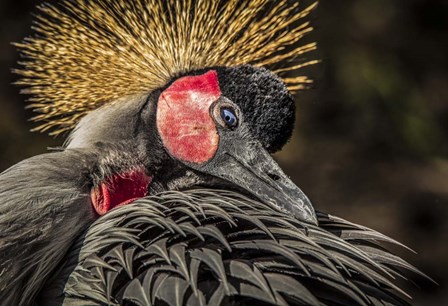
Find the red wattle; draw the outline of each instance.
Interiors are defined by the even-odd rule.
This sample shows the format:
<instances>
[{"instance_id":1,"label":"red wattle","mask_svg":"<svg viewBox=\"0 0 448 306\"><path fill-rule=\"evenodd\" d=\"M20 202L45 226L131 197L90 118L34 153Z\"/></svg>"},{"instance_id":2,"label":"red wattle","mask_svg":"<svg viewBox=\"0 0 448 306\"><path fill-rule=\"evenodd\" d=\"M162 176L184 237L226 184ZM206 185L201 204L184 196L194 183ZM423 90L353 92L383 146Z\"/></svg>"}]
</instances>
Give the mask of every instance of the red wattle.
<instances>
[{"instance_id":1,"label":"red wattle","mask_svg":"<svg viewBox=\"0 0 448 306\"><path fill-rule=\"evenodd\" d=\"M129 204L139 198L141 198L147 195L147 190L152 178L144 173L143 171L131 171L131 172L120 174L115 174L112 178L96 187L91 190L91 200L94 208L98 215L102 216L110 210L116 207Z\"/></svg>"}]
</instances>

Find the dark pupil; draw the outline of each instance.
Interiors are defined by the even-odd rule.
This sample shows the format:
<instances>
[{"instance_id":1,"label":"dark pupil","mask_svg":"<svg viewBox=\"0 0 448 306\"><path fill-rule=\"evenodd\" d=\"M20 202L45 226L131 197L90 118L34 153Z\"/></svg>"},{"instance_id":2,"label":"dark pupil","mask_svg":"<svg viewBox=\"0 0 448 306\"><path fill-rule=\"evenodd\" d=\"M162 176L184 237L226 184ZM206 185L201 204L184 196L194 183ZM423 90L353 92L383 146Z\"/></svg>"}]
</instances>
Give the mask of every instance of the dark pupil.
<instances>
[{"instance_id":1,"label":"dark pupil","mask_svg":"<svg viewBox=\"0 0 448 306\"><path fill-rule=\"evenodd\" d=\"M237 119L235 114L233 110L225 108L221 110L221 116L227 126L231 127L235 127L237 124Z\"/></svg>"}]
</instances>

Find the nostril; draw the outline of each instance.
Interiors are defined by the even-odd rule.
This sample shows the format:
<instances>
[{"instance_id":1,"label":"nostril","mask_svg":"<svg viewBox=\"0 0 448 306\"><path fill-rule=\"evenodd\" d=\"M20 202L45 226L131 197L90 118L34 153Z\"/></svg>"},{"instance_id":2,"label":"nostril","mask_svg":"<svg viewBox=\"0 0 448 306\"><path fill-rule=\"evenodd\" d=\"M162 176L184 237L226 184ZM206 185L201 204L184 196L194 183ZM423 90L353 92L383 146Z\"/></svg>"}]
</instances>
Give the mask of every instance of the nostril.
<instances>
[{"instance_id":1,"label":"nostril","mask_svg":"<svg viewBox=\"0 0 448 306\"><path fill-rule=\"evenodd\" d=\"M271 179L275 181L279 181L281 178L280 176L274 173L268 172L267 174Z\"/></svg>"}]
</instances>

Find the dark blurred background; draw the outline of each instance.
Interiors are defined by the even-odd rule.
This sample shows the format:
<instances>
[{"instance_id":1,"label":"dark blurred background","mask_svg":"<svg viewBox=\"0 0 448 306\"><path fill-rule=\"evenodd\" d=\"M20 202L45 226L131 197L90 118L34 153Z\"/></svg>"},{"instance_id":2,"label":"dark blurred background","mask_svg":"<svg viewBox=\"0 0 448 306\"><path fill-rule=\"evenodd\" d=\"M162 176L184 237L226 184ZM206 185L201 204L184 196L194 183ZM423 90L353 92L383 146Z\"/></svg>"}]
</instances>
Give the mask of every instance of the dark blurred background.
<instances>
[{"instance_id":1,"label":"dark blurred background","mask_svg":"<svg viewBox=\"0 0 448 306\"><path fill-rule=\"evenodd\" d=\"M308 69L307 73L315 79L315 89L297 94L298 116L297 128L292 140L277 157L282 167L309 196L317 208L378 230L404 243L417 251L418 255L398 250L400 254L436 280L441 286L435 286L428 282L417 280L420 289L408 287L418 305L448 305L448 150L448 0L354 0L322 1L312 18L317 29L310 39L319 41L319 51L310 57L323 59L321 64ZM46 151L47 147L62 145L63 137L53 139L43 134L28 132L34 125L26 120L33 114L25 110L25 97L18 94L19 89L11 84L16 78L9 70L16 66L17 53L11 43L29 35L34 6L40 2L35 0L0 0L0 171L23 159Z\"/></svg>"}]
</instances>

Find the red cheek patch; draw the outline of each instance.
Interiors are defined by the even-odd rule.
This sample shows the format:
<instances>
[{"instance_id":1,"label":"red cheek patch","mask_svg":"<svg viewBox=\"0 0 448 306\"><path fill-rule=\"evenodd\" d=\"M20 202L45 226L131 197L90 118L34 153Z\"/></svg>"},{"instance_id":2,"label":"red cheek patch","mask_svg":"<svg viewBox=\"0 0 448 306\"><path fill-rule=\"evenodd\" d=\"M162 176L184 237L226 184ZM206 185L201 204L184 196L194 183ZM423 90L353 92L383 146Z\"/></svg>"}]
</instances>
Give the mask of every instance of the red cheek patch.
<instances>
[{"instance_id":1,"label":"red cheek patch","mask_svg":"<svg viewBox=\"0 0 448 306\"><path fill-rule=\"evenodd\" d=\"M209 161L214 155L218 147L219 142L219 138L214 121L210 116L209 108L221 95L216 71L212 70L200 76L189 76L178 79L167 89L160 95L157 108L157 127L162 140L165 147L172 156L180 160L195 163L203 163Z\"/></svg>"},{"instance_id":2,"label":"red cheek patch","mask_svg":"<svg viewBox=\"0 0 448 306\"><path fill-rule=\"evenodd\" d=\"M113 208L129 204L134 201L147 195L148 187L152 179L143 172L139 171L133 171L120 175L116 174L106 182L101 183L101 185L96 187L91 190L91 198L92 204L96 212L101 216L103 215Z\"/></svg>"}]
</instances>

